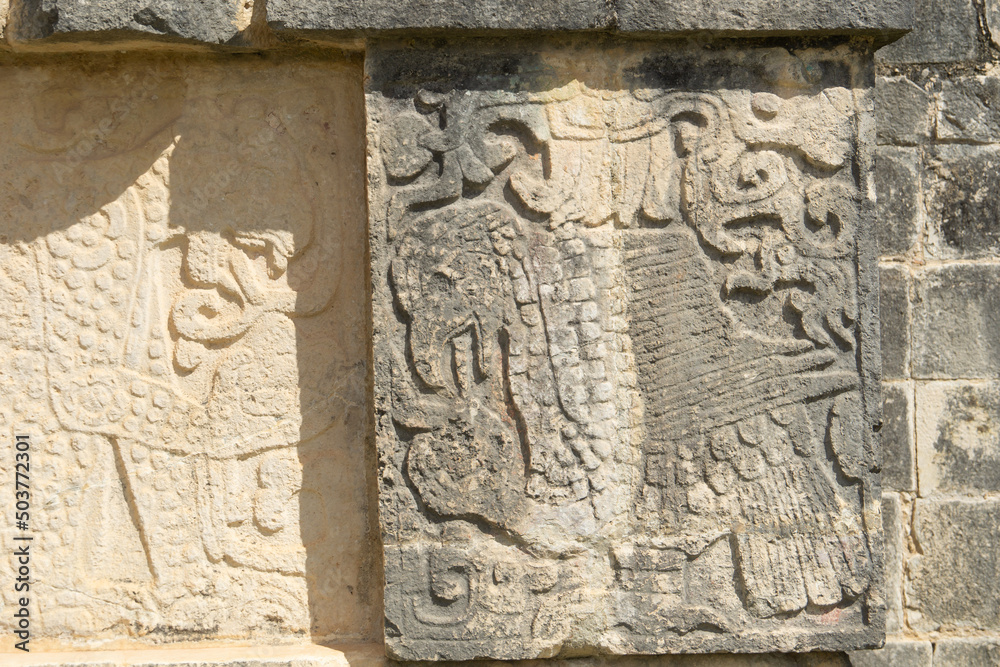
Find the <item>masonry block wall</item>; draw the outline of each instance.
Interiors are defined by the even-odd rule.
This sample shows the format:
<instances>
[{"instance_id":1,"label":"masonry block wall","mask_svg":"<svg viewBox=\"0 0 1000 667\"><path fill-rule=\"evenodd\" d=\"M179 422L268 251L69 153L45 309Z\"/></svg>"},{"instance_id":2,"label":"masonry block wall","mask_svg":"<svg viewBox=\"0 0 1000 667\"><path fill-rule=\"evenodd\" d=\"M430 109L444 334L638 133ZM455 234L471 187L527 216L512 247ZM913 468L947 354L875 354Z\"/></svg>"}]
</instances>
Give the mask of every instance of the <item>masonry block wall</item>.
<instances>
[{"instance_id":1,"label":"masonry block wall","mask_svg":"<svg viewBox=\"0 0 1000 667\"><path fill-rule=\"evenodd\" d=\"M280 318L310 305L301 299L264 321L249 353L274 355L307 341L312 357L340 363L333 370L312 362L288 371L343 379L331 398L349 405L335 429L320 423L324 456L297 460L300 424L277 447L271 442L212 461L220 480L241 466L253 468L241 503L257 512L272 482L306 488L322 499L331 533L317 536L307 561L297 544L299 522L312 516L216 517L227 538L221 563L237 562L253 522L275 541L294 531L287 562L246 567L228 594L236 603L181 638L160 636L153 643L195 645L221 628L246 643L283 644L288 626L329 643L365 645L332 658L318 646L250 656L226 649L184 657L143 648L125 657L18 656L0 646L0 665L229 665L383 665L380 551L376 535L374 461L351 453L370 445L362 378L366 371L364 209L361 148L363 40L354 35L331 63L329 45L299 44L305 62L258 59L250 50L277 45L272 29L291 33L323 27L323 10L273 0L266 16L263 3L216 3L203 14L163 1L141 11L117 11L128 3L11 3L17 11L7 21L7 0L0 0L0 29L17 27L22 53L0 42L0 127L10 130L0 166L10 182L24 183L24 197L7 199L2 214L34 210L35 219L9 242L32 242L79 226L78 242L87 242L85 222L101 232L105 217L83 214L91 191L118 206L112 196L137 190L137 200L159 206L170 196L177 215L191 214L183 228L190 245L148 236L159 252L163 291L204 288L211 251L240 255L250 247L260 282L288 286L278 249L284 248L291 277L308 258L285 243L293 234L271 238L212 227L195 214L205 207L195 194L265 161L272 187L299 187L297 153L309 154L331 183L315 181L324 208L344 214L340 239L348 250L339 300L324 301L315 329L297 331ZM1000 0L916 0L914 31L876 55L876 170L884 414L881 427L887 645L883 649L834 653L589 658L557 662L578 665L885 667L1000 666ZM129 602L101 600L126 620L89 612L95 594L77 586L93 572L123 580L146 567L139 538L91 545L76 524L52 533L72 547L73 568L62 567L58 605L79 605L108 638L123 627L121 648L136 630ZM76 492L122 474L145 453L133 444L117 453L98 436L51 441L67 453ZM128 90L145 101L97 141L95 160L24 134L23 127L40 127L39 135L68 136L72 124L101 133L100 115ZM637 16L625 1L615 20L635 31L697 29L698 4L678 3L689 13ZM563 29L588 30L613 25L605 2L579 2L559 14ZM510 29L529 18L485 2L462 19L478 29ZM238 144L232 137L274 134L293 148L287 153L218 156ZM131 517L117 486L102 509L108 535L145 517ZM12 379L31 376L14 354L5 354L7 401L36 389ZM332 1L344 24L331 29L355 30L372 18ZM151 60L133 31L169 37ZM183 514L165 505L139 509L165 525ZM377 28L397 29L394 6L378 2ZM62 158L73 168L61 188L44 179ZM84 638L83 615L47 618ZM307 582L291 591L268 585L293 570ZM242 181L238 197L252 214L256 180ZM753 28L809 29L808 21L781 27L765 12ZM13 297L4 299L7 320L31 318ZM243 55L205 53L204 44L238 46ZM261 112L232 114L218 96ZM116 549L122 556L101 570L94 559ZM442 17L428 11L420 27L442 29ZM326 85L343 107L312 96ZM183 493L176 478L148 482ZM76 106L78 99L104 100L99 110ZM57 270L56 239L43 242ZM134 604L171 606L174 598L166 597ZM5 576L4 624L12 604ZM333 611L318 624L312 605ZM174 614L202 622L197 609ZM191 568L179 561L164 563L163 570ZM257 402L276 392L259 391L246 399ZM177 525L178 541L196 526ZM160 616L148 615L148 628L160 628ZM342 573L342 581L324 577L331 567ZM32 46L36 36L58 40ZM142 362L157 363L151 347ZM327 587L316 597L314 579ZM207 264L191 263L196 250ZM253 386L267 390L268 377Z\"/></svg>"},{"instance_id":2,"label":"masonry block wall","mask_svg":"<svg viewBox=\"0 0 1000 667\"><path fill-rule=\"evenodd\" d=\"M917 0L915 31L879 52L876 89L878 217L879 221L885 453L883 509L887 548L888 641L885 650L852 656L855 664L912 667L1000 664L1000 321L1000 13L997 0Z\"/></svg>"}]
</instances>

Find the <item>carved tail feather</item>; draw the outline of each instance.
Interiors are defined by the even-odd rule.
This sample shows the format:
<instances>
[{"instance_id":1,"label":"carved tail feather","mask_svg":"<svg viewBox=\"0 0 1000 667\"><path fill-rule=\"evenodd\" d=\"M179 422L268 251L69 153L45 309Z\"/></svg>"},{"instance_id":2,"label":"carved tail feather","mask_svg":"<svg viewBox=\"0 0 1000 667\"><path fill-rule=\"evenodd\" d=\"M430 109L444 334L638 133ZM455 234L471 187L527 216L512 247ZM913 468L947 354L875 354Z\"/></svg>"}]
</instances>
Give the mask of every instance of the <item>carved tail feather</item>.
<instances>
[{"instance_id":1,"label":"carved tail feather","mask_svg":"<svg viewBox=\"0 0 1000 667\"><path fill-rule=\"evenodd\" d=\"M755 616L764 617L799 611L811 604L820 607L834 605L857 596L864 590L869 562L867 547L861 528L851 517L851 513L837 494L833 482L814 459L786 451L782 462L753 450L758 446L743 441L736 457L754 458L758 465L752 470L737 464L742 480L737 494L746 524L734 537L734 550L748 608ZM755 473L760 475L752 479L744 479Z\"/></svg>"}]
</instances>

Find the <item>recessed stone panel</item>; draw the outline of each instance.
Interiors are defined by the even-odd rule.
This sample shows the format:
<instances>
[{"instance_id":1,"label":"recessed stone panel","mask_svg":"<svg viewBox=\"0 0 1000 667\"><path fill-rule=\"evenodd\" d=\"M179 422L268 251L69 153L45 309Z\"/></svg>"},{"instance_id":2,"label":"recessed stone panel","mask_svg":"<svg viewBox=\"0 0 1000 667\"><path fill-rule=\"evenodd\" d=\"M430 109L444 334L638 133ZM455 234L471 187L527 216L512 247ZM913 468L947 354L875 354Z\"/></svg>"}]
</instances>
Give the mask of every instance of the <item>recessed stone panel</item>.
<instances>
[{"instance_id":1,"label":"recessed stone panel","mask_svg":"<svg viewBox=\"0 0 1000 667\"><path fill-rule=\"evenodd\" d=\"M863 99L871 83L847 49L706 51L666 45L568 43L558 50L479 40L475 45L427 48L378 44L368 60L369 162L377 433L385 573L385 634L390 656L406 659L528 658L558 655L840 649L877 645L884 633L877 435L880 418L873 193L867 192L874 128Z\"/></svg>"}]
</instances>

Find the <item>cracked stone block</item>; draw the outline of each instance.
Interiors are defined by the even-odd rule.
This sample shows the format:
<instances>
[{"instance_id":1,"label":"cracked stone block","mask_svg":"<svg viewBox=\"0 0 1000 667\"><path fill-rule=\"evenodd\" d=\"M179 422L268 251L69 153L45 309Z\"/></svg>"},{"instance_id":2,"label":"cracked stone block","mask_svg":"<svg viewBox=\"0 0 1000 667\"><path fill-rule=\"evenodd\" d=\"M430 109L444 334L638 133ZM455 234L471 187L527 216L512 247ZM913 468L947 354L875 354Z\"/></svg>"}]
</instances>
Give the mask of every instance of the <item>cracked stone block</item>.
<instances>
[{"instance_id":1,"label":"cracked stone block","mask_svg":"<svg viewBox=\"0 0 1000 667\"><path fill-rule=\"evenodd\" d=\"M916 390L917 423L916 427L917 453L921 496L937 493L981 495L985 493L1000 491L1000 384L993 382L974 383L955 381L921 383Z\"/></svg>"},{"instance_id":2,"label":"cracked stone block","mask_svg":"<svg viewBox=\"0 0 1000 667\"><path fill-rule=\"evenodd\" d=\"M912 328L912 373L914 378L928 379L975 378L990 379L1000 374L1000 339L996 334L1000 325L1000 267L992 264L956 264L924 269L913 277Z\"/></svg>"},{"instance_id":3,"label":"cracked stone block","mask_svg":"<svg viewBox=\"0 0 1000 667\"><path fill-rule=\"evenodd\" d=\"M1000 549L1000 502L993 500L941 500L917 499L914 512L913 537L918 552L907 561L908 579L906 587L907 621L915 632L942 632L997 631L1000 627L1000 560L996 556Z\"/></svg>"},{"instance_id":4,"label":"cracked stone block","mask_svg":"<svg viewBox=\"0 0 1000 667\"><path fill-rule=\"evenodd\" d=\"M876 55L876 60L885 64L902 63L947 63L974 59L979 55L978 38L978 14L973 0L915 0L913 30L898 41L879 50Z\"/></svg>"},{"instance_id":5,"label":"cracked stone block","mask_svg":"<svg viewBox=\"0 0 1000 667\"><path fill-rule=\"evenodd\" d=\"M375 351L375 386L382 532L385 558L385 633L388 655L400 660L515 659L565 655L691 652L836 650L876 646L883 638L884 606L878 490L879 366L874 282L877 272L872 210L855 169L874 148L855 132L873 119L854 100L856 58L846 49L726 51L662 44L605 57L604 46L577 40L558 52L527 43L479 41L475 44L382 43L368 59L369 185Z\"/></svg>"},{"instance_id":6,"label":"cracked stone block","mask_svg":"<svg viewBox=\"0 0 1000 667\"><path fill-rule=\"evenodd\" d=\"M919 226L922 206L920 192L920 159L917 149L880 146L876 153L876 163L875 182L876 186L879 254L883 257L903 256L911 251L919 236Z\"/></svg>"},{"instance_id":7,"label":"cracked stone block","mask_svg":"<svg viewBox=\"0 0 1000 667\"><path fill-rule=\"evenodd\" d=\"M911 81L906 77L877 77L875 89L875 105L877 136L878 144L912 145L923 143L930 137L933 117L931 95Z\"/></svg>"},{"instance_id":8,"label":"cracked stone block","mask_svg":"<svg viewBox=\"0 0 1000 667\"><path fill-rule=\"evenodd\" d=\"M1000 252L1000 148L993 146L948 145L935 147L929 150L923 180L923 190L926 203L927 228L926 253L936 259L964 259L995 258Z\"/></svg>"},{"instance_id":9,"label":"cracked stone block","mask_svg":"<svg viewBox=\"0 0 1000 667\"><path fill-rule=\"evenodd\" d=\"M883 488L894 491L915 491L917 487L916 477L914 432L914 400L912 383L906 382L885 382L882 387L883 403L883 427L881 431L884 456L882 472Z\"/></svg>"},{"instance_id":10,"label":"cracked stone block","mask_svg":"<svg viewBox=\"0 0 1000 667\"><path fill-rule=\"evenodd\" d=\"M935 133L937 139L985 143L994 143L1000 140L1000 78L993 76L976 76L950 79L943 81L941 92L937 94L937 113Z\"/></svg>"},{"instance_id":11,"label":"cracked stone block","mask_svg":"<svg viewBox=\"0 0 1000 667\"><path fill-rule=\"evenodd\" d=\"M1000 663L1000 642L995 638L949 638L936 641L934 652L934 667L994 667Z\"/></svg>"},{"instance_id":12,"label":"cracked stone block","mask_svg":"<svg viewBox=\"0 0 1000 667\"><path fill-rule=\"evenodd\" d=\"M908 268L900 265L882 265L879 270L880 280L880 308L882 360L883 378L888 379L900 379L909 377L911 328L910 279Z\"/></svg>"},{"instance_id":13,"label":"cracked stone block","mask_svg":"<svg viewBox=\"0 0 1000 667\"><path fill-rule=\"evenodd\" d=\"M885 647L877 650L852 652L849 656L852 667L931 667L933 655L933 645L928 641L919 641L894 639L886 642Z\"/></svg>"}]
</instances>

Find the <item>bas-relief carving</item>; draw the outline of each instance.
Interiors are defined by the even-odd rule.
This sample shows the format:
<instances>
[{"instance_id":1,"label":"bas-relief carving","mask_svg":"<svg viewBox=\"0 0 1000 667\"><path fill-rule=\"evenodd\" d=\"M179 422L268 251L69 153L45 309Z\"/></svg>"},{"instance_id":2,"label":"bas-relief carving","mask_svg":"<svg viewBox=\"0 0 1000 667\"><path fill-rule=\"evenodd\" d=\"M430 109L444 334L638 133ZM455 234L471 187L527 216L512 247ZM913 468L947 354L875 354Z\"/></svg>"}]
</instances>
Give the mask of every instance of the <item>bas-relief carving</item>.
<instances>
[{"instance_id":1,"label":"bas-relief carving","mask_svg":"<svg viewBox=\"0 0 1000 667\"><path fill-rule=\"evenodd\" d=\"M859 94L849 81L826 84L816 72L850 66L846 53L799 55L774 50L758 52L758 78L700 88L663 85L662 60L629 59L610 76L571 73L602 66L594 51L562 69L539 56L478 61L463 72L460 57L400 51L369 64L370 169L375 282L376 355L392 369L376 368L382 520L386 573L386 639L390 654L407 659L522 658L560 654L832 648L878 642L881 609L878 458L863 404L857 274L862 175L856 173Z\"/></svg>"},{"instance_id":2,"label":"bas-relief carving","mask_svg":"<svg viewBox=\"0 0 1000 667\"><path fill-rule=\"evenodd\" d=\"M27 174L15 187L59 175L57 196L93 198L87 178L96 179L134 162L134 181L115 191L109 182L84 216L65 215L35 192L31 202L51 209L10 211L0 252L2 413L5 431L33 435L33 518L38 635L69 641L147 637L153 641L274 635L356 637L371 632L365 552L370 550L364 458L366 350L361 188L360 105L347 91L358 76L334 67L226 69L226 78L197 66L160 73L143 94L164 96L168 112L155 113L134 100L109 113L76 118L103 82L61 80L64 102L23 136L34 145L16 156ZM107 127L98 157L62 147L40 149L56 135L42 121L60 130L75 122L84 130ZM106 149L143 113L160 134ZM23 215L41 221L26 234L17 230ZM114 99L122 90L99 91Z\"/></svg>"}]
</instances>

